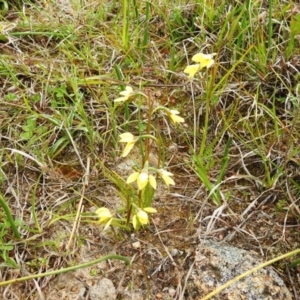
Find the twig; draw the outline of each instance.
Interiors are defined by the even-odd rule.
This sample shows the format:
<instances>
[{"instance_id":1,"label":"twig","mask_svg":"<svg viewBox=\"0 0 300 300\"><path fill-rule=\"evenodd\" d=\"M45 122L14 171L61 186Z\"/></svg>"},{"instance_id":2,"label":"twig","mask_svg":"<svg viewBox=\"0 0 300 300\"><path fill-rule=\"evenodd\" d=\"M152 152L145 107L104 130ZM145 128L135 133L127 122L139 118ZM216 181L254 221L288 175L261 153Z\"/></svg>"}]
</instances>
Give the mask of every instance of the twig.
<instances>
[{"instance_id":1,"label":"twig","mask_svg":"<svg viewBox=\"0 0 300 300\"><path fill-rule=\"evenodd\" d=\"M285 261L286 267L286 271L288 275L293 291L295 299L295 300L299 300L298 294L295 287L293 279L290 273L289 268L286 262Z\"/></svg>"},{"instance_id":2,"label":"twig","mask_svg":"<svg viewBox=\"0 0 300 300\"><path fill-rule=\"evenodd\" d=\"M72 230L66 249L67 250L70 248L75 232L78 225L79 225L80 215L82 209L82 205L86 188L88 186L88 182L90 171L90 159L88 156L87 161L86 172L83 179L83 184L81 196L78 206L76 217L74 222Z\"/></svg>"},{"instance_id":3,"label":"twig","mask_svg":"<svg viewBox=\"0 0 300 300\"><path fill-rule=\"evenodd\" d=\"M110 254L89 262L65 268L61 268L61 269L44 273L34 274L27 276L19 278L17 278L2 282L0 282L0 286L4 286L9 284L13 284L24 281L42 277L55 275L67 272L76 270L82 268L91 266L99 263L105 260L112 259L116 259L124 261L126 265L130 265L130 260L126 257L114 254Z\"/></svg>"}]
</instances>

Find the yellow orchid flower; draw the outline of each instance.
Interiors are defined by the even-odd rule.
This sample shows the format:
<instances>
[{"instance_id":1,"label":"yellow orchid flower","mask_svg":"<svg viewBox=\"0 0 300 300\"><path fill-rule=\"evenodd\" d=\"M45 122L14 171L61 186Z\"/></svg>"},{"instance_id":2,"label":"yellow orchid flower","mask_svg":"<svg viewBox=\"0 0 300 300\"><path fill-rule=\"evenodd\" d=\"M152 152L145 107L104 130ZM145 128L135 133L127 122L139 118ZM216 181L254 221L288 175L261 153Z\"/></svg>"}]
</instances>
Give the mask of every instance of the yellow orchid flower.
<instances>
[{"instance_id":1,"label":"yellow orchid flower","mask_svg":"<svg viewBox=\"0 0 300 300\"><path fill-rule=\"evenodd\" d=\"M195 74L198 72L203 68L209 68L214 64L214 60L213 58L216 54L217 53L208 54L198 53L192 57L192 60L198 63L199 64L196 64L190 65L185 68L184 73L188 74L190 80L191 79L195 76Z\"/></svg>"},{"instance_id":2,"label":"yellow orchid flower","mask_svg":"<svg viewBox=\"0 0 300 300\"><path fill-rule=\"evenodd\" d=\"M128 100L129 100L129 98L135 95L135 93L132 88L131 86L126 86L125 90L120 92L120 95L123 97L120 97L114 100L114 102L124 102Z\"/></svg>"},{"instance_id":3,"label":"yellow orchid flower","mask_svg":"<svg viewBox=\"0 0 300 300\"><path fill-rule=\"evenodd\" d=\"M169 116L174 124L180 123L185 121L184 120L182 117L178 116L179 115L179 111L175 110L170 110L169 112Z\"/></svg>"},{"instance_id":4,"label":"yellow orchid flower","mask_svg":"<svg viewBox=\"0 0 300 300\"><path fill-rule=\"evenodd\" d=\"M131 183L137 181L138 189L141 190L145 188L149 182L153 189L156 189L156 180L154 176L150 174L150 176L147 171L143 170L140 172L135 172L130 175L129 176L127 179L127 183Z\"/></svg>"},{"instance_id":5,"label":"yellow orchid flower","mask_svg":"<svg viewBox=\"0 0 300 300\"><path fill-rule=\"evenodd\" d=\"M163 169L159 169L158 172L159 175L163 180L169 189L170 184L171 185L175 185L175 183L172 177L171 179L171 176L173 176L173 173L167 171Z\"/></svg>"},{"instance_id":6,"label":"yellow orchid flower","mask_svg":"<svg viewBox=\"0 0 300 300\"><path fill-rule=\"evenodd\" d=\"M194 64L196 65L191 65L187 66L184 70L184 73L187 73L190 80L191 79L192 79L197 72L200 71L201 67L200 68L200 64Z\"/></svg>"},{"instance_id":7,"label":"yellow orchid flower","mask_svg":"<svg viewBox=\"0 0 300 300\"><path fill-rule=\"evenodd\" d=\"M156 213L157 211L157 210L151 207L146 207L142 209L138 208L137 211L137 213L133 216L132 221L134 229L138 229L141 225L147 225L149 222L149 218L147 213Z\"/></svg>"},{"instance_id":8,"label":"yellow orchid flower","mask_svg":"<svg viewBox=\"0 0 300 300\"><path fill-rule=\"evenodd\" d=\"M139 222L143 225L144 225L148 224L149 220L147 212L143 211L145 210L139 209L136 214L136 217Z\"/></svg>"},{"instance_id":9,"label":"yellow orchid flower","mask_svg":"<svg viewBox=\"0 0 300 300\"><path fill-rule=\"evenodd\" d=\"M208 54L198 53L192 57L192 60L198 63L200 63L201 67L201 69L205 67L208 68L209 68L214 64L214 60L213 58L216 54L217 53Z\"/></svg>"},{"instance_id":10,"label":"yellow orchid flower","mask_svg":"<svg viewBox=\"0 0 300 300\"><path fill-rule=\"evenodd\" d=\"M132 134L128 132L125 133L119 135L120 139L119 142L126 143L127 143L122 153L121 157L126 157L130 152L134 146L135 142L139 139Z\"/></svg>"},{"instance_id":11,"label":"yellow orchid flower","mask_svg":"<svg viewBox=\"0 0 300 300\"><path fill-rule=\"evenodd\" d=\"M156 213L157 211L155 208L151 207L147 207L143 208L143 210L149 213Z\"/></svg>"},{"instance_id":12,"label":"yellow orchid flower","mask_svg":"<svg viewBox=\"0 0 300 300\"><path fill-rule=\"evenodd\" d=\"M100 207L102 208L97 209L95 213L97 214L100 219L100 224L102 224L106 223L104 230L106 230L110 225L112 221L113 216L108 208L104 207Z\"/></svg>"}]
</instances>

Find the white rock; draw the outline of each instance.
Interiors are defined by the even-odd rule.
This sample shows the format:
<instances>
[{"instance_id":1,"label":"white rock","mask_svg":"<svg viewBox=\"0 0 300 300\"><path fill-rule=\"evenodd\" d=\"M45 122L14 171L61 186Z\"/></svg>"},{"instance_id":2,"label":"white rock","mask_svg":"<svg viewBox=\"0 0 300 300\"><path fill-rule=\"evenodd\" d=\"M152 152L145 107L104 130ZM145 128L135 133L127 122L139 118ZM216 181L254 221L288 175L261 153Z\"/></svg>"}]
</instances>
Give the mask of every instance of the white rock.
<instances>
[{"instance_id":1,"label":"white rock","mask_svg":"<svg viewBox=\"0 0 300 300\"><path fill-rule=\"evenodd\" d=\"M132 243L132 247L136 249L140 248L141 245L139 241Z\"/></svg>"},{"instance_id":2,"label":"white rock","mask_svg":"<svg viewBox=\"0 0 300 300\"><path fill-rule=\"evenodd\" d=\"M90 300L115 300L117 295L116 292L116 290L111 280L104 278L96 282L96 284L91 287L90 288Z\"/></svg>"}]
</instances>

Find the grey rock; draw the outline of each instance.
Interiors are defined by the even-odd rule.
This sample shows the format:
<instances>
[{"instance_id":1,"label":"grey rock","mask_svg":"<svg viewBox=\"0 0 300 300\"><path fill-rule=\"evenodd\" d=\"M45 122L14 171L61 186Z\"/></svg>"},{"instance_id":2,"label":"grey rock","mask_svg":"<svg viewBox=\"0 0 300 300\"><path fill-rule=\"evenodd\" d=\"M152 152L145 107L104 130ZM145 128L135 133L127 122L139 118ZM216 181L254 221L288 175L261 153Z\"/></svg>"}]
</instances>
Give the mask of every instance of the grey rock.
<instances>
[{"instance_id":1,"label":"grey rock","mask_svg":"<svg viewBox=\"0 0 300 300\"><path fill-rule=\"evenodd\" d=\"M116 290L111 280L104 278L95 283L91 288L90 286L90 300L115 300L117 295L116 294Z\"/></svg>"},{"instance_id":2,"label":"grey rock","mask_svg":"<svg viewBox=\"0 0 300 300\"><path fill-rule=\"evenodd\" d=\"M46 298L48 300L57 300L61 299L76 300L82 300L86 299L85 294L86 296L87 290L84 284L75 277L73 272L69 272L71 273L65 273L58 276L51 285L52 286L49 293L47 293Z\"/></svg>"},{"instance_id":3,"label":"grey rock","mask_svg":"<svg viewBox=\"0 0 300 300\"><path fill-rule=\"evenodd\" d=\"M196 248L195 263L186 290L188 296L186 299L192 300L204 297L208 294L235 277L249 270L263 262L259 257L247 251L234 247L214 242L205 241ZM283 281L271 267L267 267L255 272L225 289L211 299L234 300L240 299L243 300L270 300L277 299L292 300L291 295Z\"/></svg>"}]
</instances>

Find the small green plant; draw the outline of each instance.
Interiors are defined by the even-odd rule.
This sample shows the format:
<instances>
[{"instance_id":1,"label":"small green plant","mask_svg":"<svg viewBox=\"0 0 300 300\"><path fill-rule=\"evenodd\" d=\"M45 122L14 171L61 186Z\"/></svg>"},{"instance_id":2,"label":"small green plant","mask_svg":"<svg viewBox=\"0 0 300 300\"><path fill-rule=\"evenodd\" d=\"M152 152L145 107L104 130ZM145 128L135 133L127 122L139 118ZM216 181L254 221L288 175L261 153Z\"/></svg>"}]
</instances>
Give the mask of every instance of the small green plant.
<instances>
[{"instance_id":1,"label":"small green plant","mask_svg":"<svg viewBox=\"0 0 300 300\"><path fill-rule=\"evenodd\" d=\"M22 138L26 140L31 139L33 135L36 128L36 118L33 117L26 120L26 125L23 125L22 127L23 133L21 135Z\"/></svg>"},{"instance_id":2,"label":"small green plant","mask_svg":"<svg viewBox=\"0 0 300 300\"><path fill-rule=\"evenodd\" d=\"M121 157L127 157L136 144L140 144L140 162L135 169L133 173L128 176L126 182L115 173L106 170L106 174L111 180L117 184L120 189L120 196L124 201L124 205L117 212L113 213L106 207L99 208L96 212L100 219L100 224L105 224L104 230L108 228L110 225L123 228L130 230L129 224L132 223L134 229L137 230L149 223L149 219L148 214L155 213L156 209L152 207L152 201L154 193L157 188L157 178L160 177L168 187L175 184L172 173L161 167L161 154L162 146L159 138L155 137L155 127L151 124L154 114L162 114L167 116L174 125L184 122L183 118L179 116L178 110L171 109L161 106L155 106L154 102L151 96L139 91L134 91L131 86L126 86L125 90L120 93L120 97L113 101L117 104L122 104L132 100L137 99L134 103L140 112L143 105L147 105L148 113L145 125L143 120L137 120L139 130L137 136L129 132L125 132L119 135L119 142L125 144ZM158 150L158 160L155 166L150 165L149 160L151 150L151 145L150 140L154 141ZM137 192L131 185L136 182L137 186ZM122 212L122 218L116 217L119 212Z\"/></svg>"},{"instance_id":3,"label":"small green plant","mask_svg":"<svg viewBox=\"0 0 300 300\"><path fill-rule=\"evenodd\" d=\"M9 226L12 230L16 238L20 239L20 234L17 228L18 224L16 222L12 217L10 209L5 200L4 196L0 193L0 207L1 205L6 215L6 219L2 219L7 221L4 225L3 223L4 232L6 232L6 230ZM2 237L4 235L3 233Z\"/></svg>"},{"instance_id":4,"label":"small green plant","mask_svg":"<svg viewBox=\"0 0 300 300\"><path fill-rule=\"evenodd\" d=\"M280 199L276 204L276 210L277 208L278 212L282 212L282 211L287 209L287 201L283 199Z\"/></svg>"},{"instance_id":5,"label":"small green plant","mask_svg":"<svg viewBox=\"0 0 300 300\"><path fill-rule=\"evenodd\" d=\"M126 103L134 99L138 99L133 103L137 106L140 117L142 108L146 106L148 112L145 125L142 120L138 120L138 135L135 135L130 132L126 132L119 135L119 142L125 144L121 157L126 157L131 151L136 144L140 143L141 161L132 174L128 176L126 183L114 173L107 170L106 173L109 173L108 177L120 187L120 195L124 200L124 206L116 213L112 213L108 208L104 207L97 209L96 213L100 219L100 224L105 224L104 231L111 225L128 229L131 222L134 229L138 230L143 226L149 223L149 214L157 212L152 206L152 200L157 187L157 178L160 177L164 182L168 188L175 183L173 179L173 174L161 167L161 162L162 142L155 136L156 130L152 123L153 115L161 113L166 115L171 121L175 125L185 122L183 118L179 116L179 111L162 106L156 105L151 96L139 91L134 91L131 86L126 86L125 90L120 92L120 97L114 100L115 103L120 104ZM208 54L198 53L191 58L198 64L188 65L184 71L191 80L201 69L211 67L214 63L213 58L215 54ZM149 160L151 149L151 145L150 140L154 141L158 150L158 160L156 166L151 166ZM133 195L131 184L137 182L137 193ZM122 212L122 218L116 218L118 212Z\"/></svg>"},{"instance_id":6,"label":"small green plant","mask_svg":"<svg viewBox=\"0 0 300 300\"><path fill-rule=\"evenodd\" d=\"M209 165L209 160L211 159L207 155L209 151L212 151L211 147L207 147L206 143L207 139L208 131L208 126L210 110L212 94L212 85L213 81L212 77L209 81L209 86L207 91L206 100L205 120L204 123L203 134L199 153L197 154L195 149L195 153L193 156L193 160L194 164L193 169L199 178L203 183L210 194L214 202L219 206L221 205L221 194L219 188L223 178L229 160L228 156L228 152L232 142L232 137L229 138L225 147L223 158L221 163L221 167L219 175L215 183L212 183L209 177L207 165ZM217 53L208 54L204 54L200 53L193 56L192 60L197 63L187 66L184 72L188 74L190 80L192 80L197 73L202 69L206 67L208 69L215 63L213 58ZM212 156L210 152L209 156Z\"/></svg>"},{"instance_id":7,"label":"small green plant","mask_svg":"<svg viewBox=\"0 0 300 300\"><path fill-rule=\"evenodd\" d=\"M13 220L13 219L10 213L10 210L5 202L4 198L3 198L0 193L0 203L5 212L6 216L3 216L1 212L0 217L1 220L0 225L0 259L1 257L0 263L0 267L4 266L14 268L18 268L18 264L15 261L10 255L10 250L11 252L14 248L14 242L13 240L9 238L10 234L10 229L12 229L14 233L17 238L20 238L20 235L17 229L17 226L21 225L20 221L18 220Z\"/></svg>"},{"instance_id":8,"label":"small green plant","mask_svg":"<svg viewBox=\"0 0 300 300\"><path fill-rule=\"evenodd\" d=\"M2 260L0 263L0 268L6 266L4 267L16 268L17 270L18 266L18 265L12 257L9 256L11 250L12 252L14 248L14 244L13 241L4 242L2 239L1 235L0 238L0 256ZM3 223L1 224L0 225L0 235L5 234L8 232L5 230L9 228L5 226L7 225Z\"/></svg>"},{"instance_id":9,"label":"small green plant","mask_svg":"<svg viewBox=\"0 0 300 300\"><path fill-rule=\"evenodd\" d=\"M14 241L12 240L8 240L7 242L7 237L10 226L6 219L2 219L4 220L0 223L0 259L1 257L0 264L0 268L5 266L6 267L15 268L19 268L18 265L14 259L10 256L10 252L13 251L14 247Z\"/></svg>"},{"instance_id":10,"label":"small green plant","mask_svg":"<svg viewBox=\"0 0 300 300\"><path fill-rule=\"evenodd\" d=\"M225 174L226 168L228 164L229 160L229 156L228 155L229 148L232 142L232 138L229 138L225 147L224 153L219 174L214 185L210 180L208 174L208 170L204 167L203 160L199 156L195 154L193 157L194 161L194 168L193 168L195 172L199 178L203 183L210 194L209 194L212 198L215 203L219 206L221 206L221 198L222 200L221 193L219 187L220 186L222 181ZM223 196L224 200L227 197Z\"/></svg>"}]
</instances>

